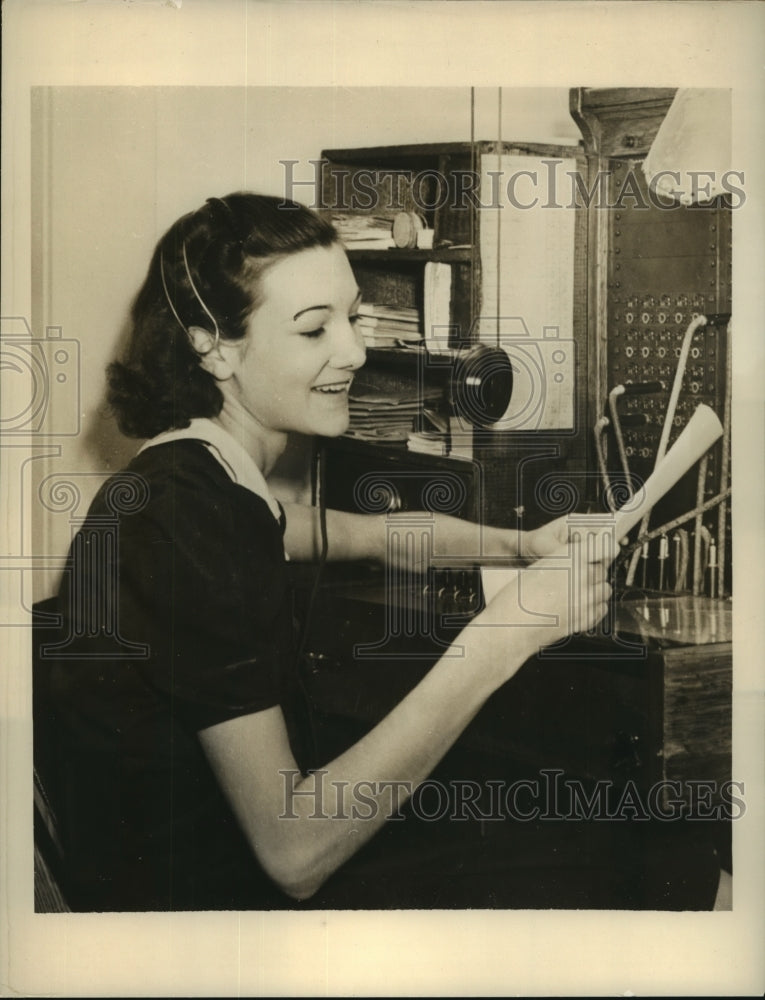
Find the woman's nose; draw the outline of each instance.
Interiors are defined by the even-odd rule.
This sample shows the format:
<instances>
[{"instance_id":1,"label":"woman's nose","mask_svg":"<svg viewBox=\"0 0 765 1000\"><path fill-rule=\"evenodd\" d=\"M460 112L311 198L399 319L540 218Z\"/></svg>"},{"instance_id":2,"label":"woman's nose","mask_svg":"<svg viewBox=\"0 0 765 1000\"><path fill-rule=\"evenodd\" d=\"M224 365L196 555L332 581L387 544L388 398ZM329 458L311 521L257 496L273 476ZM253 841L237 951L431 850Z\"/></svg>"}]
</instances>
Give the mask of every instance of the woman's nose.
<instances>
[{"instance_id":1,"label":"woman's nose","mask_svg":"<svg viewBox=\"0 0 765 1000\"><path fill-rule=\"evenodd\" d=\"M331 362L332 366L339 369L356 370L364 364L366 359L366 350L362 332L355 324L348 320L340 323L334 346L333 356Z\"/></svg>"}]
</instances>

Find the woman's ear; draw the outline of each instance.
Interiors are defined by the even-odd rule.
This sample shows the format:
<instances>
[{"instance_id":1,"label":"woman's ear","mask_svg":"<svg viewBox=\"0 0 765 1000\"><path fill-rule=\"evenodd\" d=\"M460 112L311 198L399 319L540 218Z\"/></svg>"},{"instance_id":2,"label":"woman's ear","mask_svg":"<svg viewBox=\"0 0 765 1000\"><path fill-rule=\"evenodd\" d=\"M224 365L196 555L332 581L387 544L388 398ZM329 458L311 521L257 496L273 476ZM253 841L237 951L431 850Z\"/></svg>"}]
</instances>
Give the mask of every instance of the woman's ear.
<instances>
[{"instance_id":1,"label":"woman's ear","mask_svg":"<svg viewBox=\"0 0 765 1000\"><path fill-rule=\"evenodd\" d=\"M219 339L203 328L197 326L193 326L188 329L188 334L194 349L199 356L202 368L211 374L217 381L225 381L232 376L233 370L221 351Z\"/></svg>"}]
</instances>

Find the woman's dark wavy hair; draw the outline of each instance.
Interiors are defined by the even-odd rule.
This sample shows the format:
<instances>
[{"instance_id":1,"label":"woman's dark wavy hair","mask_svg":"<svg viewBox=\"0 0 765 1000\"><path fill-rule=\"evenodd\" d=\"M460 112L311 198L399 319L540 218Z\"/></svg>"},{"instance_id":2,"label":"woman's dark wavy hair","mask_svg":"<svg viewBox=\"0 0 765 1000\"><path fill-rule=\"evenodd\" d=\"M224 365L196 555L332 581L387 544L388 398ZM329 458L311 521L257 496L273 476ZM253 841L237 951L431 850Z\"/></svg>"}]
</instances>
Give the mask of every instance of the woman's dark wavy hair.
<instances>
[{"instance_id":1,"label":"woman's dark wavy hair","mask_svg":"<svg viewBox=\"0 0 765 1000\"><path fill-rule=\"evenodd\" d=\"M146 439L168 429L187 427L192 417L212 417L220 412L224 400L213 376L203 369L187 330L199 326L214 335L216 322L221 340L236 341L245 338L249 317L261 302L261 280L266 269L288 255L317 246L328 247L339 240L332 225L304 206L282 199L248 193L234 193L222 198L211 198L198 210L179 219L160 240L154 252L146 278L135 299L131 313L132 327L126 356L108 366L108 401L123 434Z\"/></svg>"}]
</instances>

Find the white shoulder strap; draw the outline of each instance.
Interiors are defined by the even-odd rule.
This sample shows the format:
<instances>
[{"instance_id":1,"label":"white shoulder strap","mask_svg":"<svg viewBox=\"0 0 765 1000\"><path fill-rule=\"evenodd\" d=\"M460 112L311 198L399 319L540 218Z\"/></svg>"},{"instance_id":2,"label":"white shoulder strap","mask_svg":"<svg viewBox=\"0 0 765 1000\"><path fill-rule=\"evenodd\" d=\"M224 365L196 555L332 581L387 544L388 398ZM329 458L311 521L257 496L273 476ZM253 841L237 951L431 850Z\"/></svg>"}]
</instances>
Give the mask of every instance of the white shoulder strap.
<instances>
[{"instance_id":1,"label":"white shoulder strap","mask_svg":"<svg viewBox=\"0 0 765 1000\"><path fill-rule=\"evenodd\" d=\"M222 427L207 418L193 418L188 428L166 431L149 440L139 449L139 453L149 448L175 440L191 439L201 441L221 465L233 481L243 486L264 500L277 520L281 518L281 510L277 502L270 492L264 476L252 458L235 438Z\"/></svg>"}]
</instances>

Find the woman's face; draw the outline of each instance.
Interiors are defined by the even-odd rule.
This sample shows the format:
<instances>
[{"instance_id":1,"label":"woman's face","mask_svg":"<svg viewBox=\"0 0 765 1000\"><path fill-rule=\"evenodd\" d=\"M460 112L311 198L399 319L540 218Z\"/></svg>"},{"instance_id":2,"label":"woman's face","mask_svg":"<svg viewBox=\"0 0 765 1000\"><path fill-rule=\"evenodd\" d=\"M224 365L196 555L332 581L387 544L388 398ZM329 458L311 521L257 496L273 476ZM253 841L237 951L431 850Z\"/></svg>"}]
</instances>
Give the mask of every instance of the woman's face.
<instances>
[{"instance_id":1,"label":"woman's face","mask_svg":"<svg viewBox=\"0 0 765 1000\"><path fill-rule=\"evenodd\" d=\"M250 317L247 338L238 344L233 366L233 389L244 408L265 430L327 436L341 435L349 426L348 395L354 372L366 361L363 340L354 323L361 296L344 250L338 245L311 248L286 257L267 270L261 279L261 304Z\"/></svg>"}]
</instances>

